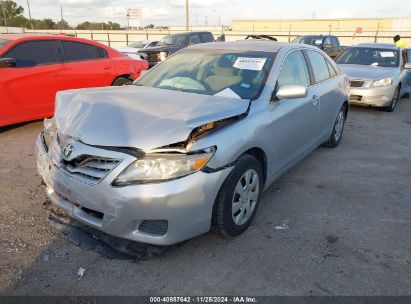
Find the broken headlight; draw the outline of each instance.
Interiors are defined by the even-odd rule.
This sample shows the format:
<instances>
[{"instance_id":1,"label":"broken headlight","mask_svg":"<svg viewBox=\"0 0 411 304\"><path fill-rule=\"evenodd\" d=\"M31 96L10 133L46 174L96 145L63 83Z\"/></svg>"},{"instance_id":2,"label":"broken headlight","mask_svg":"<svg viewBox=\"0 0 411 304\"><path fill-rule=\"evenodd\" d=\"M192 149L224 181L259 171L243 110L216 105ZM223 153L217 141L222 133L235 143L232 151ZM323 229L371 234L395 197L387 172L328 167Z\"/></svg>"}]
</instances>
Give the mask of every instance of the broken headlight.
<instances>
[{"instance_id":1,"label":"broken headlight","mask_svg":"<svg viewBox=\"0 0 411 304\"><path fill-rule=\"evenodd\" d=\"M162 182L186 176L202 169L208 163L215 153L215 148L209 148L204 150L199 151L189 154L172 154L165 153L149 154L140 159L137 160L127 167L117 178L112 185L118 186L127 185L135 183L147 183Z\"/></svg>"},{"instance_id":2,"label":"broken headlight","mask_svg":"<svg viewBox=\"0 0 411 304\"><path fill-rule=\"evenodd\" d=\"M48 153L48 150L56 133L56 127L54 119L46 119L48 118L44 119L44 127L42 132L43 142L46 150Z\"/></svg>"}]
</instances>

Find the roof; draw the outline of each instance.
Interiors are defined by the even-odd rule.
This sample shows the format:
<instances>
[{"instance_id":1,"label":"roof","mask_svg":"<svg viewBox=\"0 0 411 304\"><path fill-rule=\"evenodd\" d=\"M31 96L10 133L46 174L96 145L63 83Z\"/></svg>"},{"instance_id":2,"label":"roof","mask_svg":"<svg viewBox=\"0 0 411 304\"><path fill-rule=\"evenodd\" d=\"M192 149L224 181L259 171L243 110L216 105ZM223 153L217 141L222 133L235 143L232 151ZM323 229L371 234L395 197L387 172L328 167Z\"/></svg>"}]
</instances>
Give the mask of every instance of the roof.
<instances>
[{"instance_id":1,"label":"roof","mask_svg":"<svg viewBox=\"0 0 411 304\"><path fill-rule=\"evenodd\" d=\"M21 38L38 37L36 38L43 37L47 37L47 38L56 36L57 35L47 34L31 34L25 33L27 34L2 34L0 35L0 39L12 40L23 39Z\"/></svg>"},{"instance_id":2,"label":"roof","mask_svg":"<svg viewBox=\"0 0 411 304\"><path fill-rule=\"evenodd\" d=\"M399 47L393 44L383 43L363 43L359 44L353 45L353 47L359 47L376 48L383 48L387 49L398 50L399 48Z\"/></svg>"},{"instance_id":3,"label":"roof","mask_svg":"<svg viewBox=\"0 0 411 304\"><path fill-rule=\"evenodd\" d=\"M271 41L265 40L239 40L241 41L219 42L215 42L199 44L193 45L188 48L193 49L216 49L239 50L258 51L271 52L278 52L282 47L289 46L293 46L297 47L302 45Z\"/></svg>"}]
</instances>

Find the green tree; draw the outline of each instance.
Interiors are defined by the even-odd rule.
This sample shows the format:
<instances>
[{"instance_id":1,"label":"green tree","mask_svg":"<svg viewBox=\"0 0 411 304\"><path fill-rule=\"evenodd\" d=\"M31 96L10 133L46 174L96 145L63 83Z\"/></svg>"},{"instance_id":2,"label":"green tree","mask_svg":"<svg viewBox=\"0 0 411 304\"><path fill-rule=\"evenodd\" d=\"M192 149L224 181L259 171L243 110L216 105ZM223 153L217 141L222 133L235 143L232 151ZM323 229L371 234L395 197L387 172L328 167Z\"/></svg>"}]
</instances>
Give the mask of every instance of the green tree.
<instances>
[{"instance_id":1,"label":"green tree","mask_svg":"<svg viewBox=\"0 0 411 304\"><path fill-rule=\"evenodd\" d=\"M23 15L24 11L23 7L19 5L15 2L10 0L5 0L7 1L1 1L0 4L0 25L5 26L3 25L14 26L21 26L21 24L25 22L25 18ZM6 20L4 20L4 16L5 14ZM4 14L3 13L4 10Z\"/></svg>"}]
</instances>

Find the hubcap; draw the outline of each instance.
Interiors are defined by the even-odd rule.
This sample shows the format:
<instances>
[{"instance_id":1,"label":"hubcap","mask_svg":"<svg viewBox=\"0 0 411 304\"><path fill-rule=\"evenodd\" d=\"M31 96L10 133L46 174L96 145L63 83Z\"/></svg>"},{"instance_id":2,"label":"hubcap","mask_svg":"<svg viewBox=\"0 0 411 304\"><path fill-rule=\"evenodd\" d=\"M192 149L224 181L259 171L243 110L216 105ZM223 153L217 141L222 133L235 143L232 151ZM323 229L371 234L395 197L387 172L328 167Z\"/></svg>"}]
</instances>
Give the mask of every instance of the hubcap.
<instances>
[{"instance_id":1,"label":"hubcap","mask_svg":"<svg viewBox=\"0 0 411 304\"><path fill-rule=\"evenodd\" d=\"M335 127L334 138L337 142L339 140L342 134L344 125L344 120L345 116L342 110L338 113L338 115L336 121Z\"/></svg>"},{"instance_id":2,"label":"hubcap","mask_svg":"<svg viewBox=\"0 0 411 304\"><path fill-rule=\"evenodd\" d=\"M246 223L251 216L255 208L258 199L259 193L259 177L257 172L253 169L248 169L242 176L239 180L235 188L233 197L232 202L232 217L235 224L240 226Z\"/></svg>"}]
</instances>

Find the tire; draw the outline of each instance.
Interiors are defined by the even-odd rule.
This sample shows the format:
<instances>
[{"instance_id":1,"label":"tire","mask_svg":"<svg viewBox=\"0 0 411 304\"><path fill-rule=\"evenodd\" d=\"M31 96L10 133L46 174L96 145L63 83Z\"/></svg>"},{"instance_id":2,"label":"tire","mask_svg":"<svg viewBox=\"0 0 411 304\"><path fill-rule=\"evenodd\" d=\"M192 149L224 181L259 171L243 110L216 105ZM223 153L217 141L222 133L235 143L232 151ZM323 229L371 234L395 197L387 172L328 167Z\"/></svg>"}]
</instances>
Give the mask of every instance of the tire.
<instances>
[{"instance_id":1,"label":"tire","mask_svg":"<svg viewBox=\"0 0 411 304\"><path fill-rule=\"evenodd\" d=\"M343 133L345 124L346 116L346 109L347 105L345 103L340 109L334 122L333 129L329 139L324 143L324 146L331 148L333 148L337 147L340 143Z\"/></svg>"},{"instance_id":2,"label":"tire","mask_svg":"<svg viewBox=\"0 0 411 304\"><path fill-rule=\"evenodd\" d=\"M214 207L213 213L212 226L214 231L228 237L232 237L237 236L244 232L250 225L256 212L262 195L263 187L263 172L260 162L253 156L244 153L238 160L236 165L224 182L217 196ZM249 178L249 182L246 184L246 178Z\"/></svg>"},{"instance_id":3,"label":"tire","mask_svg":"<svg viewBox=\"0 0 411 304\"><path fill-rule=\"evenodd\" d=\"M400 98L400 87L397 87L394 93L393 99L392 100L389 106L383 107L382 110L386 112L393 112L395 109L398 102Z\"/></svg>"},{"instance_id":4,"label":"tire","mask_svg":"<svg viewBox=\"0 0 411 304\"><path fill-rule=\"evenodd\" d=\"M128 78L124 77L119 77L117 78L116 78L112 84L112 86L123 86L131 82L132 81Z\"/></svg>"}]
</instances>

